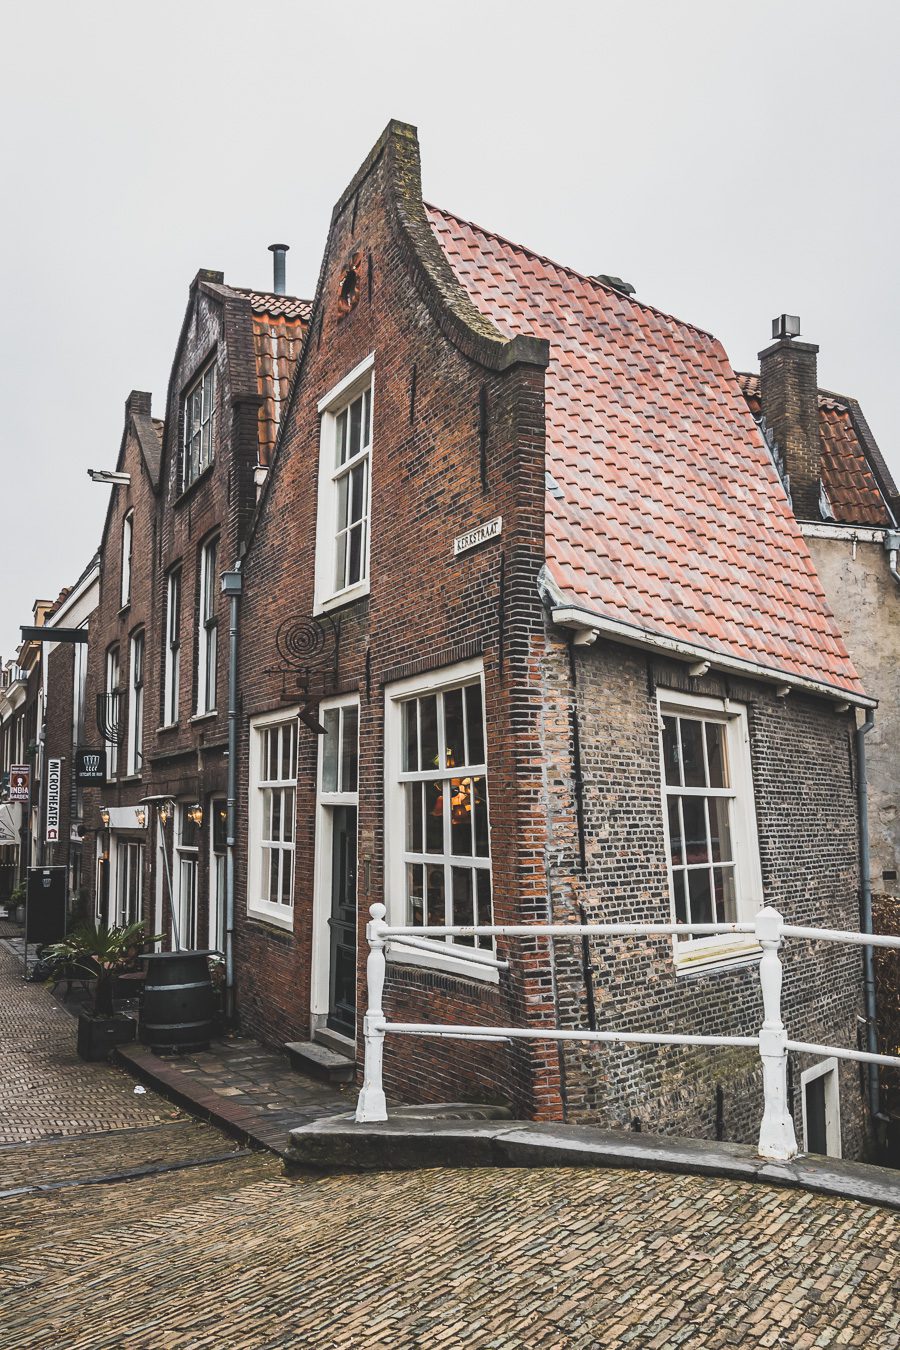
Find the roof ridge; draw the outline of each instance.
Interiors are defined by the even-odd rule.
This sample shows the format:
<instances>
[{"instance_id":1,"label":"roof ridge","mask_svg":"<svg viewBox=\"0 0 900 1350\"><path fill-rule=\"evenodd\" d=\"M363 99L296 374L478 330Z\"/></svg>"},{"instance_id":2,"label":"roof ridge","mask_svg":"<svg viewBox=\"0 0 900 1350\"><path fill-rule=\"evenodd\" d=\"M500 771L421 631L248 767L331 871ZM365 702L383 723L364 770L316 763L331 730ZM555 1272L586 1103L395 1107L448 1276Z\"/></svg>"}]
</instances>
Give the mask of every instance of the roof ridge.
<instances>
[{"instance_id":1,"label":"roof ridge","mask_svg":"<svg viewBox=\"0 0 900 1350\"><path fill-rule=\"evenodd\" d=\"M711 331L691 322L678 317L633 295L628 295L590 275L538 252L526 245L516 242L497 232L437 205L424 201L425 209L437 212L446 218L453 220L549 266L598 288L647 311L693 331L715 342L719 341Z\"/></svg>"}]
</instances>

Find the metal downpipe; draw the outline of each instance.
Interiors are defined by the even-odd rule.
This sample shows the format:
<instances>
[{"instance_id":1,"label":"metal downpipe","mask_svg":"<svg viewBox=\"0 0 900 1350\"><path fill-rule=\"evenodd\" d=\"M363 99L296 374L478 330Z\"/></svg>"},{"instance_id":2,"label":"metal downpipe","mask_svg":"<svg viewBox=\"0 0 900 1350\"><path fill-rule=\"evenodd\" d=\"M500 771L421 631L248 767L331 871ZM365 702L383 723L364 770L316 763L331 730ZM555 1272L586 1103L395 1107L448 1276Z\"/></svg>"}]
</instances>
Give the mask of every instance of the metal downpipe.
<instances>
[{"instance_id":1,"label":"metal downpipe","mask_svg":"<svg viewBox=\"0 0 900 1350\"><path fill-rule=\"evenodd\" d=\"M862 932L873 933L872 894L870 875L870 858L867 790L868 786L865 738L874 726L874 709L867 709L864 722L856 728L857 762L857 798L858 804L861 917ZM878 1054L877 1014L873 948L865 945L863 952L867 1051ZM877 1064L868 1064L869 1105L873 1121L880 1117L880 1084Z\"/></svg>"},{"instance_id":2,"label":"metal downpipe","mask_svg":"<svg viewBox=\"0 0 900 1350\"><path fill-rule=\"evenodd\" d=\"M224 575L223 584L230 601L229 640L228 721L227 812L225 970L225 1014L229 1021L233 1020L235 1009L234 984L234 916L235 912L234 893L234 869L236 838L236 810L238 731L238 612L242 586L239 561L232 571Z\"/></svg>"}]
</instances>

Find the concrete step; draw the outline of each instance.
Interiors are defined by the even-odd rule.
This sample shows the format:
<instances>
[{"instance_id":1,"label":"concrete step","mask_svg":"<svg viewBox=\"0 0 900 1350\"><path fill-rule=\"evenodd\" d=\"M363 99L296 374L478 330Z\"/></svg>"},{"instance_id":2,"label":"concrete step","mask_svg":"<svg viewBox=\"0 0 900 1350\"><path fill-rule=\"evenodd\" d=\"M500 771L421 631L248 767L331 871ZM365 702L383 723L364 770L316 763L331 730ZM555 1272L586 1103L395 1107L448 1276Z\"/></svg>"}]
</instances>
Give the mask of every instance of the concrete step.
<instances>
[{"instance_id":1,"label":"concrete step","mask_svg":"<svg viewBox=\"0 0 900 1350\"><path fill-rule=\"evenodd\" d=\"M355 1073L355 1063L346 1056L315 1042L309 1041L284 1043L284 1047L293 1068L310 1076L329 1083L348 1083L353 1081Z\"/></svg>"}]
</instances>

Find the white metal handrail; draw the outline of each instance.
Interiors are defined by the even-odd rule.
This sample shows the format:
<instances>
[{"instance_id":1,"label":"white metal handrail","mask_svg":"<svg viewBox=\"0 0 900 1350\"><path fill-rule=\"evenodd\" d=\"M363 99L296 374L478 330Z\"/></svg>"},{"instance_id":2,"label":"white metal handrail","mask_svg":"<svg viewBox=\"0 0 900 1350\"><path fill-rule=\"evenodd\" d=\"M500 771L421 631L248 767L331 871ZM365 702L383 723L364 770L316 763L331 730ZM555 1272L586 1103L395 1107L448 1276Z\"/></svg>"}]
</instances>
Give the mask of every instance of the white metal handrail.
<instances>
[{"instance_id":1,"label":"white metal handrail","mask_svg":"<svg viewBox=\"0 0 900 1350\"><path fill-rule=\"evenodd\" d=\"M784 938L900 949L900 937L786 925L781 914L771 906L760 909L752 922L724 924L627 924L440 925L435 927L391 926L385 922L385 905L372 904L366 934L369 947L367 962L368 1005L364 1020L365 1055L364 1080L356 1110L357 1122L386 1121L387 1109L383 1085L383 1053L385 1034L499 1041L536 1040L639 1044L758 1047L762 1064L764 1105L757 1151L764 1157L784 1161L798 1153L793 1123L787 1102L787 1053L791 1051L900 1068L900 1057L789 1040L781 1016L782 968L779 951ZM382 1005L386 969L385 948L394 940L419 948L429 945L426 938L490 936L561 939L584 937L746 934L754 936L761 950L760 981L764 1018L757 1036L725 1036L607 1031L568 1030L542 1025L526 1028L387 1022Z\"/></svg>"}]
</instances>

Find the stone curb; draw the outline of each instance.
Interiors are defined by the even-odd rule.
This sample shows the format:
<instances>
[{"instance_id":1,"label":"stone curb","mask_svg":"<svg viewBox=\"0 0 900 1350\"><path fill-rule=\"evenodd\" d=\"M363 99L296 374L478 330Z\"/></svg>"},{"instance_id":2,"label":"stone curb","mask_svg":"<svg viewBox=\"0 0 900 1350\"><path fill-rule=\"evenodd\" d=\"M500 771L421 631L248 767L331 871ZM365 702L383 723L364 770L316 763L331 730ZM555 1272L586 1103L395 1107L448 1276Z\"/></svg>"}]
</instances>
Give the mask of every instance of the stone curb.
<instances>
[{"instance_id":1,"label":"stone curb","mask_svg":"<svg viewBox=\"0 0 900 1350\"><path fill-rule=\"evenodd\" d=\"M604 1167L689 1173L800 1189L900 1211L900 1171L804 1154L784 1164L763 1160L751 1146L600 1130L590 1126L500 1121L446 1122L397 1118L383 1123L358 1125L349 1114L325 1118L292 1130L285 1158L288 1167L343 1171L388 1170L434 1167Z\"/></svg>"}]
</instances>

